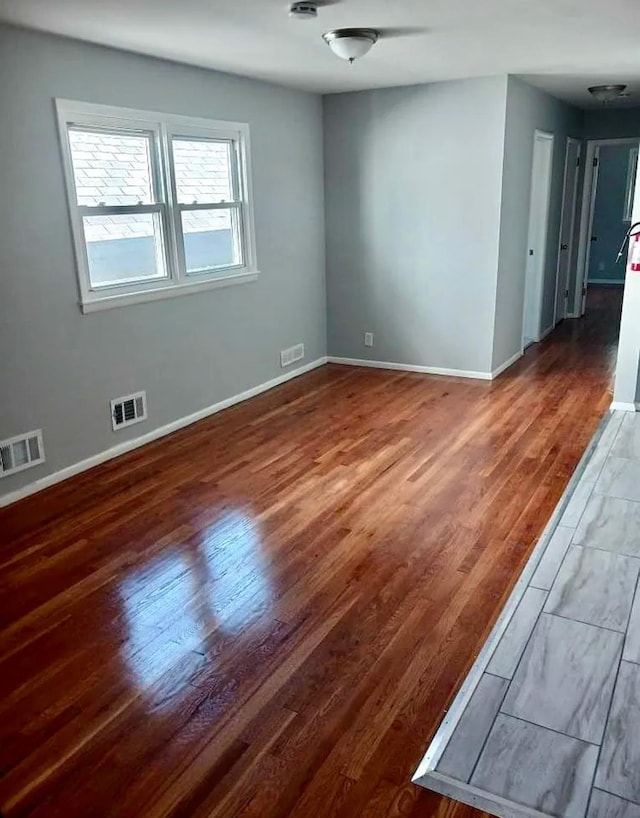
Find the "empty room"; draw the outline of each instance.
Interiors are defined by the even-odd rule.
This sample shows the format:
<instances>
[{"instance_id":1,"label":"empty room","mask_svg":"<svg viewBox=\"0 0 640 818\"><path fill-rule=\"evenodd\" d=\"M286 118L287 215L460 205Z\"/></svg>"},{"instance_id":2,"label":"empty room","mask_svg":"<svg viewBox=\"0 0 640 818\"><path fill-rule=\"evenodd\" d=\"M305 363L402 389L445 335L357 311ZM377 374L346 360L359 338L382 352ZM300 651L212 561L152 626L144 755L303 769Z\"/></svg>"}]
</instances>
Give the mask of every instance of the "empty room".
<instances>
[{"instance_id":1,"label":"empty room","mask_svg":"<svg viewBox=\"0 0 640 818\"><path fill-rule=\"evenodd\" d=\"M0 0L0 818L640 818L640 183L640 52L634 31L640 8L629 0L566 2L435 0Z\"/></svg>"}]
</instances>

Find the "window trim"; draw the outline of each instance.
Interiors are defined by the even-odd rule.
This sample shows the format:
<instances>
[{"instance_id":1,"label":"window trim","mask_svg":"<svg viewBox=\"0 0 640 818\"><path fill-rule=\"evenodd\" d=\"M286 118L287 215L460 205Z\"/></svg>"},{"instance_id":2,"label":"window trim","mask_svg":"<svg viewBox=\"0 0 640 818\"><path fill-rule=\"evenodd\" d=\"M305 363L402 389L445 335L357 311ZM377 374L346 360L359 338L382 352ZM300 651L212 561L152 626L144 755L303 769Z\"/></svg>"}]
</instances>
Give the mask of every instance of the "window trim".
<instances>
[{"instance_id":1,"label":"window trim","mask_svg":"<svg viewBox=\"0 0 640 818\"><path fill-rule=\"evenodd\" d=\"M80 307L84 314L127 304L158 300L257 280L260 273L257 268L249 124L215 120L61 99L56 99L55 104L65 184L76 265ZM124 285L107 285L97 288L91 286L83 220L94 209L78 205L68 128L73 122L81 127L152 132L153 136L151 167L153 191L156 201L148 205L101 206L99 210L129 213L134 211L159 213L162 227L162 239L165 250L166 277ZM239 209L242 235L243 263L187 275L183 247L179 246L183 228L174 221L180 220L183 209L177 199L171 140L178 137L213 140L233 141L237 157L232 173L239 201L231 203L218 203L219 207ZM211 205L203 204L202 209L216 209ZM195 209L192 204L185 209Z\"/></svg>"}]
</instances>

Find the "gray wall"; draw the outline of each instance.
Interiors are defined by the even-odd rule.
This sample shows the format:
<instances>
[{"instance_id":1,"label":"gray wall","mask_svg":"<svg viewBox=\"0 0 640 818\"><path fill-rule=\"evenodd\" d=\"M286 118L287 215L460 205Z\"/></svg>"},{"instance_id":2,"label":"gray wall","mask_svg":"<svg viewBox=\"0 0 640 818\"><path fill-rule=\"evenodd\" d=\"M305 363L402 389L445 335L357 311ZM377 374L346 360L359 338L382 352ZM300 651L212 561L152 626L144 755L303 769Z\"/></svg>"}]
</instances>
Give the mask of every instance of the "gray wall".
<instances>
[{"instance_id":1,"label":"gray wall","mask_svg":"<svg viewBox=\"0 0 640 818\"><path fill-rule=\"evenodd\" d=\"M328 96L324 100L328 311L328 342L330 355L426 366L485 372L491 369L492 336L497 260L504 131L506 76ZM362 344L365 330L375 333L375 346L369 349Z\"/></svg>"},{"instance_id":2,"label":"gray wall","mask_svg":"<svg viewBox=\"0 0 640 818\"><path fill-rule=\"evenodd\" d=\"M640 412L640 275L634 273L626 276L620 331L614 391L614 401L619 403L626 404L628 409L634 403ZM636 177L636 183L632 218L634 222L640 220L640 165Z\"/></svg>"},{"instance_id":3,"label":"gray wall","mask_svg":"<svg viewBox=\"0 0 640 818\"><path fill-rule=\"evenodd\" d=\"M629 145L603 145L600 149L597 187L592 235L598 239L591 243L588 276L589 281L609 281L621 284L625 278L625 265L622 261L616 265L617 252L631 223L623 221L629 161L629 153L633 146Z\"/></svg>"},{"instance_id":4,"label":"gray wall","mask_svg":"<svg viewBox=\"0 0 640 818\"><path fill-rule=\"evenodd\" d=\"M626 280L622 313L614 393L614 401L619 403L626 404L628 409L635 403L636 407L640 412L640 275L629 275ZM639 210L635 210L637 219Z\"/></svg>"},{"instance_id":5,"label":"gray wall","mask_svg":"<svg viewBox=\"0 0 640 818\"><path fill-rule=\"evenodd\" d=\"M0 177L5 194L0 199L0 439L42 427L48 463L0 481L0 495L47 474L282 374L278 351L299 342L305 342L307 362L326 352L322 148L322 105L320 97L241 78L187 67L9 27L0 27ZM250 123L258 262L262 274L258 282L150 303L138 304L83 316L79 310L71 238L54 115L53 98L59 97ZM108 399L146 388L150 415L148 422L115 433L111 432Z\"/></svg>"},{"instance_id":6,"label":"gray wall","mask_svg":"<svg viewBox=\"0 0 640 818\"><path fill-rule=\"evenodd\" d=\"M500 242L493 356L494 369L519 352L522 342L522 327L530 195L531 172L534 133L536 129L553 133L555 137L551 199L542 317L542 329L550 327L553 321L557 263L565 162L566 140L569 135L580 139L582 131L582 112L554 98L514 77L509 76L507 91L504 166L502 185L502 206L500 228Z\"/></svg>"}]
</instances>

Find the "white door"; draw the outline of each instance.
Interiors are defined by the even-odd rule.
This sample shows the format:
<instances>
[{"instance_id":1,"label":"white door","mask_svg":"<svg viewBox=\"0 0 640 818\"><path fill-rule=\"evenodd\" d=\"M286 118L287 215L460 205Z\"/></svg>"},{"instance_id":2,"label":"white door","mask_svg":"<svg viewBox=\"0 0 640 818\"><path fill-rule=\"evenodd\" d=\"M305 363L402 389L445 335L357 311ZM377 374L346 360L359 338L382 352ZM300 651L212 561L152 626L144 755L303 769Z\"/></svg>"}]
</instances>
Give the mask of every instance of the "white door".
<instances>
[{"instance_id":1,"label":"white door","mask_svg":"<svg viewBox=\"0 0 640 818\"><path fill-rule=\"evenodd\" d=\"M590 195L588 217L588 234L585 252L584 268L582 272L581 287L578 315L583 316L586 311L587 289L588 271L589 271L591 251L591 244L594 239L592 234L598 185L598 181L600 164L600 146L596 144L592 162L592 173L591 182L592 186Z\"/></svg>"},{"instance_id":2,"label":"white door","mask_svg":"<svg viewBox=\"0 0 640 818\"><path fill-rule=\"evenodd\" d=\"M575 226L576 204L581 146L581 141L569 137L567 143L563 195L556 289L556 296L554 325L566 317L567 311L569 292L568 288L570 267L573 254L573 239Z\"/></svg>"},{"instance_id":3,"label":"white door","mask_svg":"<svg viewBox=\"0 0 640 818\"><path fill-rule=\"evenodd\" d=\"M536 130L534 137L534 145L532 167L528 238L525 283L523 334L523 348L534 342L540 340L542 330L541 322L545 272L553 151L554 135Z\"/></svg>"}]
</instances>

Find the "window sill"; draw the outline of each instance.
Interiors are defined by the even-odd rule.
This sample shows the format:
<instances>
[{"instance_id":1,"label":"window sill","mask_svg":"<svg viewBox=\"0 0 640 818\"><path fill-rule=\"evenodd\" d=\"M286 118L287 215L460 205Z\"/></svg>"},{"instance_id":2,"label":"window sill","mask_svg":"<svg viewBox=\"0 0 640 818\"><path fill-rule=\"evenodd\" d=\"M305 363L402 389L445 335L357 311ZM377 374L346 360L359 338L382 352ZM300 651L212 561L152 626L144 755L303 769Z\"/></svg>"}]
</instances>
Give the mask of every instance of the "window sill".
<instances>
[{"instance_id":1,"label":"window sill","mask_svg":"<svg viewBox=\"0 0 640 818\"><path fill-rule=\"evenodd\" d=\"M81 310L85 314L138 303L155 301L198 293L208 290L240 284L253 282L258 279L260 272L256 270L244 272L199 282L173 285L134 293L108 295L86 300L80 304Z\"/></svg>"}]
</instances>

